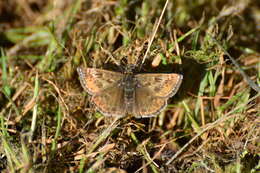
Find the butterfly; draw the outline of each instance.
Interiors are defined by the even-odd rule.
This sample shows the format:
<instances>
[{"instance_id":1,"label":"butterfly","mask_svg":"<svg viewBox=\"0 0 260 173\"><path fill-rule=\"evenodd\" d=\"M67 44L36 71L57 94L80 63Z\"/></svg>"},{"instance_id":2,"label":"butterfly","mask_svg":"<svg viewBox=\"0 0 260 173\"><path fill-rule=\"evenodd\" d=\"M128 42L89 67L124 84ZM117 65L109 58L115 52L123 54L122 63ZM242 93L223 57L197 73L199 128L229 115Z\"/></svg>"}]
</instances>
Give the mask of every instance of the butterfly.
<instances>
[{"instance_id":1,"label":"butterfly","mask_svg":"<svg viewBox=\"0 0 260 173\"><path fill-rule=\"evenodd\" d=\"M150 117L158 115L167 105L167 100L171 97L176 94L181 84L183 77L181 74L171 73L156 73L134 74L131 69L123 73L100 69L94 68L84 68L78 67L77 70L79 76L80 82L82 86L87 93L91 95L91 102L96 106L97 110L106 116L111 116L122 117L127 115L131 115L138 118Z\"/></svg>"}]
</instances>

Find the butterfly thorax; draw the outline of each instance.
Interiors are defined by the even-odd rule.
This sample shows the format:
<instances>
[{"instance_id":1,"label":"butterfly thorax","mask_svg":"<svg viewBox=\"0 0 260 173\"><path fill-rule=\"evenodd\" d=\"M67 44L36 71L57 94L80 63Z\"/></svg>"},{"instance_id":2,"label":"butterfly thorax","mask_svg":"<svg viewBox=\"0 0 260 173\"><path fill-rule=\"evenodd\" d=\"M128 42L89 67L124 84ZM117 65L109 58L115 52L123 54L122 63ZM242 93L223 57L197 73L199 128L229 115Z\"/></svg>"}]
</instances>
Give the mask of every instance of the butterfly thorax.
<instances>
[{"instance_id":1,"label":"butterfly thorax","mask_svg":"<svg viewBox=\"0 0 260 173\"><path fill-rule=\"evenodd\" d=\"M124 78L122 83L124 92L124 100L127 112L130 113L131 113L133 108L135 97L135 88L137 84L137 83L136 79L133 73L126 73L125 77Z\"/></svg>"}]
</instances>

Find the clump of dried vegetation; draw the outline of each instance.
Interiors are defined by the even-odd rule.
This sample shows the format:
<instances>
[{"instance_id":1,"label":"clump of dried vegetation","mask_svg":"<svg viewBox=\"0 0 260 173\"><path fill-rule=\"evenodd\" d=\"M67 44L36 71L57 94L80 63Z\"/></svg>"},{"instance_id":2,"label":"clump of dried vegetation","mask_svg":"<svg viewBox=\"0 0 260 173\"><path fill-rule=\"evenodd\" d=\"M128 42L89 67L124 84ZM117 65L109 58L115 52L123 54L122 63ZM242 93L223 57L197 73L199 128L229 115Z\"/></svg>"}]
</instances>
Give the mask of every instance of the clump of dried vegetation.
<instances>
[{"instance_id":1,"label":"clump of dried vegetation","mask_svg":"<svg viewBox=\"0 0 260 173\"><path fill-rule=\"evenodd\" d=\"M25 1L17 0L1 0L0 5L0 65L0 88L0 172L149 172L258 172L260 168L260 100L259 96L260 72L260 3L256 0L230 0L200 1L178 0L169 2L146 60L140 72L174 72L183 74L184 79L178 94L170 100L166 110L155 118L137 119L129 116L119 120L112 117L105 117L96 111L80 85L76 71L77 66L86 66L118 70L118 62L123 69L129 61L138 61L142 60L148 42L165 4L164 0L88 0L58 0L54 1L32 0ZM227 52L232 56L239 67L228 57Z\"/></svg>"}]
</instances>

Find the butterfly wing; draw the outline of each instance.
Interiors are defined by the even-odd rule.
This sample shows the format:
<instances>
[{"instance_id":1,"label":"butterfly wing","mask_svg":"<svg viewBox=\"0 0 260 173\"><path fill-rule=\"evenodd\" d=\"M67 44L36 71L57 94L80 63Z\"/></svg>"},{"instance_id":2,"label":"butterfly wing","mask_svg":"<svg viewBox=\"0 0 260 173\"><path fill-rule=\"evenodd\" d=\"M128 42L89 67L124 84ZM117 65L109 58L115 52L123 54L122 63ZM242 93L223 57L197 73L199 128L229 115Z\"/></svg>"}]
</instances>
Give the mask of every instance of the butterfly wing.
<instances>
[{"instance_id":1,"label":"butterfly wing","mask_svg":"<svg viewBox=\"0 0 260 173\"><path fill-rule=\"evenodd\" d=\"M149 88L144 88L140 87L142 88L136 88L135 93L135 103L133 107L133 115L138 118L150 117L155 116L158 114L166 107L167 103L167 98L163 98L154 96L154 95Z\"/></svg>"},{"instance_id":2,"label":"butterfly wing","mask_svg":"<svg viewBox=\"0 0 260 173\"><path fill-rule=\"evenodd\" d=\"M169 74L141 74L135 75L137 82L137 86L135 92L135 105L134 103L133 113L135 117L149 117L154 116L158 114L166 107L167 103L167 99L175 94L179 88L182 81L182 75L173 73Z\"/></svg>"},{"instance_id":3,"label":"butterfly wing","mask_svg":"<svg viewBox=\"0 0 260 173\"><path fill-rule=\"evenodd\" d=\"M171 73L167 74L163 74L157 73L156 74L152 73L150 74L139 74L135 76L138 82L138 86L137 87L141 88L145 88L151 92L153 96L160 97L168 98L176 94L181 84L183 77L181 74Z\"/></svg>"},{"instance_id":4,"label":"butterfly wing","mask_svg":"<svg viewBox=\"0 0 260 173\"><path fill-rule=\"evenodd\" d=\"M123 78L123 74L106 70L99 69L93 68L79 68L81 67L77 68L77 71L79 75L80 82L82 86L89 94L93 95L101 92L117 84Z\"/></svg>"},{"instance_id":5,"label":"butterfly wing","mask_svg":"<svg viewBox=\"0 0 260 173\"><path fill-rule=\"evenodd\" d=\"M106 89L100 93L92 97L92 101L95 105L98 110L99 111L106 116L115 116L120 117L126 115L126 107L125 109L124 99L123 88L118 85L118 86L113 87Z\"/></svg>"}]
</instances>

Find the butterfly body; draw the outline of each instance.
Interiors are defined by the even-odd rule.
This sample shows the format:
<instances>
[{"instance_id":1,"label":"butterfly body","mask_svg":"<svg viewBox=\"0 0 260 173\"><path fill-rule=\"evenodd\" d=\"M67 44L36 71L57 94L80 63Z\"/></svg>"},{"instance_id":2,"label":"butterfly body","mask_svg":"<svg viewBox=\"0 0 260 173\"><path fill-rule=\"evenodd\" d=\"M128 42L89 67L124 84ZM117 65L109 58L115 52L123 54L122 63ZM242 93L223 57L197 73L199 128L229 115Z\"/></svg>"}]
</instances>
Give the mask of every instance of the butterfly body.
<instances>
[{"instance_id":1,"label":"butterfly body","mask_svg":"<svg viewBox=\"0 0 260 173\"><path fill-rule=\"evenodd\" d=\"M134 74L130 68L124 73L115 72L111 71L93 68L78 68L77 70L79 75L81 84L86 91L92 96L92 101L98 110L103 114L109 116L125 116L129 114L138 117L149 117L154 116L158 114L166 107L168 98L174 95L177 91L181 83L182 79L182 75L174 73L166 73L168 74L160 73Z\"/></svg>"},{"instance_id":2,"label":"butterfly body","mask_svg":"<svg viewBox=\"0 0 260 173\"><path fill-rule=\"evenodd\" d=\"M136 78L135 78L133 73L127 73L123 78L122 82L119 82L122 88L123 88L124 102L125 107L126 111L128 114L132 112L133 107L135 98L135 92L134 94L136 87L137 83Z\"/></svg>"}]
</instances>

